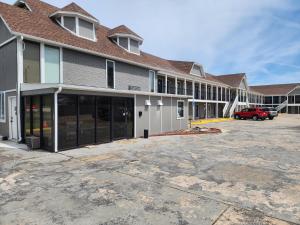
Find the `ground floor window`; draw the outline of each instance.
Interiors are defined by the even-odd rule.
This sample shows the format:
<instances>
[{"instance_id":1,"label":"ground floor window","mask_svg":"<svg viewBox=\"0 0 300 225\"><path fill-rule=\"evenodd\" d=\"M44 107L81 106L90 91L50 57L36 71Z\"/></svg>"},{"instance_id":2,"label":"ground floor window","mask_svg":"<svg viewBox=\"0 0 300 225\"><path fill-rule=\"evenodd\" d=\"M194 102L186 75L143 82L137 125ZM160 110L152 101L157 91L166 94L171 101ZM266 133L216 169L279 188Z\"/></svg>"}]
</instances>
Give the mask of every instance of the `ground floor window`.
<instances>
[{"instance_id":1,"label":"ground floor window","mask_svg":"<svg viewBox=\"0 0 300 225\"><path fill-rule=\"evenodd\" d=\"M182 100L178 101L177 102L177 119L185 118L184 117L184 101L180 101Z\"/></svg>"},{"instance_id":2,"label":"ground floor window","mask_svg":"<svg viewBox=\"0 0 300 225\"><path fill-rule=\"evenodd\" d=\"M23 97L23 117L22 115L23 121L23 139L30 136L40 137L41 148L48 150L53 150L53 130L54 132L53 125L53 95L38 95L36 96L27 96Z\"/></svg>"},{"instance_id":3,"label":"ground floor window","mask_svg":"<svg viewBox=\"0 0 300 225\"><path fill-rule=\"evenodd\" d=\"M5 109L5 92L0 92L0 122L4 122L5 120L5 114L6 116Z\"/></svg>"},{"instance_id":4,"label":"ground floor window","mask_svg":"<svg viewBox=\"0 0 300 225\"><path fill-rule=\"evenodd\" d=\"M103 143L126 138L132 138L134 135L134 101L130 98L124 98L100 96L76 95L58 95L58 144L59 150L69 149L90 144Z\"/></svg>"}]
</instances>

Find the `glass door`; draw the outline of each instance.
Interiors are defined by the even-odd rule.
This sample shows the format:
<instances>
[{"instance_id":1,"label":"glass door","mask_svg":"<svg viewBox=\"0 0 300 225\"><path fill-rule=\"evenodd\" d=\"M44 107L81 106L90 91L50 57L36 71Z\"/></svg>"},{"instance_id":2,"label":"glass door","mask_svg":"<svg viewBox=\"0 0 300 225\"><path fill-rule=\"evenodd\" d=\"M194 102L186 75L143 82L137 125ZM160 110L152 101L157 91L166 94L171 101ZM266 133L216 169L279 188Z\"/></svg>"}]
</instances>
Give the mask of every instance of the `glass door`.
<instances>
[{"instance_id":1,"label":"glass door","mask_svg":"<svg viewBox=\"0 0 300 225\"><path fill-rule=\"evenodd\" d=\"M99 143L106 143L111 141L111 117L112 119L111 112L111 98L109 97L104 97L100 96L102 97L97 97L97 109L96 116L96 142Z\"/></svg>"}]
</instances>

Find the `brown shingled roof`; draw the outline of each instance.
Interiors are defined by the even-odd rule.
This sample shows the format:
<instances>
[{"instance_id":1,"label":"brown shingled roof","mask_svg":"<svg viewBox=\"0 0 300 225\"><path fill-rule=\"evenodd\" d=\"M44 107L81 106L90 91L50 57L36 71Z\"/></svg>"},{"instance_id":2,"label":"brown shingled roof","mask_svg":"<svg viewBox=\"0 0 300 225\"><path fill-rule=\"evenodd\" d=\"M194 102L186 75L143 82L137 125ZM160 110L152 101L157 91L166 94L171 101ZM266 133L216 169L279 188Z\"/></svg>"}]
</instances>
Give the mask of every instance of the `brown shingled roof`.
<instances>
[{"instance_id":1,"label":"brown shingled roof","mask_svg":"<svg viewBox=\"0 0 300 225\"><path fill-rule=\"evenodd\" d=\"M41 39L62 44L66 46L74 47L80 49L102 55L108 58L124 60L135 64L139 64L149 68L182 74L189 74L193 63L191 62L185 62L181 64L179 61L170 61L141 51L140 55L132 54L121 48L111 41L108 37L113 30L125 31L138 36L138 35L125 26L121 26L112 30L104 26L95 23L97 41L91 41L74 35L64 29L48 16L61 9L38 0L26 0L26 2L32 10L32 12L22 9L16 6L6 4L0 2L0 14L8 25L9 27L15 34L24 35L26 40L26 34L32 38Z\"/></svg>"},{"instance_id":2,"label":"brown shingled roof","mask_svg":"<svg viewBox=\"0 0 300 225\"><path fill-rule=\"evenodd\" d=\"M79 13L86 16L90 17L97 20L97 19L90 14L82 8L75 3L73 2L68 5L60 9L63 11L66 11Z\"/></svg>"},{"instance_id":3,"label":"brown shingled roof","mask_svg":"<svg viewBox=\"0 0 300 225\"><path fill-rule=\"evenodd\" d=\"M220 75L213 77L220 81L232 87L239 87L242 80L245 76L245 73L241 73L237 74L232 74L224 75Z\"/></svg>"},{"instance_id":4,"label":"brown shingled roof","mask_svg":"<svg viewBox=\"0 0 300 225\"><path fill-rule=\"evenodd\" d=\"M288 84L281 84L269 85L251 86L250 87L251 90L261 93L265 95L285 95L287 94L295 88L295 87L300 86L300 83L292 83Z\"/></svg>"},{"instance_id":5,"label":"brown shingled roof","mask_svg":"<svg viewBox=\"0 0 300 225\"><path fill-rule=\"evenodd\" d=\"M116 34L127 34L135 36L141 39L143 38L141 37L126 26L125 25L121 25L112 29L108 32L108 36L112 36Z\"/></svg>"}]
</instances>

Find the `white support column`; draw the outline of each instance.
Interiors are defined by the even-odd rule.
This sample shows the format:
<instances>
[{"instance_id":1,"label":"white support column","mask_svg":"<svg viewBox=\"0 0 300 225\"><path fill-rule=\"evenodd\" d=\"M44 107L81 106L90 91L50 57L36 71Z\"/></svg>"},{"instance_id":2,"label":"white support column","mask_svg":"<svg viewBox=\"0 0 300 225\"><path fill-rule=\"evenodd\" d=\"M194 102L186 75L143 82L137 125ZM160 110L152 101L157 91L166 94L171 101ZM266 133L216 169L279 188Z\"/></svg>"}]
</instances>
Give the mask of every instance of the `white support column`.
<instances>
[{"instance_id":1,"label":"white support column","mask_svg":"<svg viewBox=\"0 0 300 225\"><path fill-rule=\"evenodd\" d=\"M206 82L206 102L208 98L208 94L207 90L208 84Z\"/></svg>"},{"instance_id":2,"label":"white support column","mask_svg":"<svg viewBox=\"0 0 300 225\"><path fill-rule=\"evenodd\" d=\"M18 141L22 141L21 122L21 85L23 82L23 42L23 38L18 38L17 41L17 82L16 86L17 90L17 125L18 137Z\"/></svg>"},{"instance_id":3,"label":"white support column","mask_svg":"<svg viewBox=\"0 0 300 225\"><path fill-rule=\"evenodd\" d=\"M200 82L199 84L199 99L201 99L202 95L202 86Z\"/></svg>"},{"instance_id":4,"label":"white support column","mask_svg":"<svg viewBox=\"0 0 300 225\"><path fill-rule=\"evenodd\" d=\"M168 76L166 74L165 77L165 92L167 95L168 84L167 80Z\"/></svg>"},{"instance_id":5,"label":"white support column","mask_svg":"<svg viewBox=\"0 0 300 225\"><path fill-rule=\"evenodd\" d=\"M216 114L215 112L216 118L218 118L218 105L219 99L218 86L216 86L216 99L217 101L215 110Z\"/></svg>"},{"instance_id":6,"label":"white support column","mask_svg":"<svg viewBox=\"0 0 300 225\"><path fill-rule=\"evenodd\" d=\"M195 99L195 81L193 79L192 84L192 89L193 99Z\"/></svg>"},{"instance_id":7,"label":"white support column","mask_svg":"<svg viewBox=\"0 0 300 225\"><path fill-rule=\"evenodd\" d=\"M175 94L177 95L178 94L178 90L177 77L175 77Z\"/></svg>"},{"instance_id":8,"label":"white support column","mask_svg":"<svg viewBox=\"0 0 300 225\"><path fill-rule=\"evenodd\" d=\"M184 81L184 95L187 95L187 83L185 78Z\"/></svg>"},{"instance_id":9,"label":"white support column","mask_svg":"<svg viewBox=\"0 0 300 225\"><path fill-rule=\"evenodd\" d=\"M205 112L206 110L205 115L206 120L208 117L208 105L206 101L205 105L206 103L206 108Z\"/></svg>"}]
</instances>

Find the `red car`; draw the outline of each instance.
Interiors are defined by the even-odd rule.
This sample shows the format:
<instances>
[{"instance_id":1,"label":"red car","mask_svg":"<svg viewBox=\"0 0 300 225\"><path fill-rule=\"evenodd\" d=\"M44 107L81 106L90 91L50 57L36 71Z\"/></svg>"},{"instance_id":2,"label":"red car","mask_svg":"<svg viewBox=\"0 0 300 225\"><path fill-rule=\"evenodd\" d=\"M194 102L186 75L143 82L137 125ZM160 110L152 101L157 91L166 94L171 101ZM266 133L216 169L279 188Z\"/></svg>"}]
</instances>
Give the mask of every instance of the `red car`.
<instances>
[{"instance_id":1,"label":"red car","mask_svg":"<svg viewBox=\"0 0 300 225\"><path fill-rule=\"evenodd\" d=\"M237 119L250 119L257 120L259 119L264 120L268 117L268 113L263 111L261 108L246 108L239 112L235 112L234 114L234 118Z\"/></svg>"}]
</instances>

